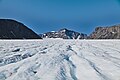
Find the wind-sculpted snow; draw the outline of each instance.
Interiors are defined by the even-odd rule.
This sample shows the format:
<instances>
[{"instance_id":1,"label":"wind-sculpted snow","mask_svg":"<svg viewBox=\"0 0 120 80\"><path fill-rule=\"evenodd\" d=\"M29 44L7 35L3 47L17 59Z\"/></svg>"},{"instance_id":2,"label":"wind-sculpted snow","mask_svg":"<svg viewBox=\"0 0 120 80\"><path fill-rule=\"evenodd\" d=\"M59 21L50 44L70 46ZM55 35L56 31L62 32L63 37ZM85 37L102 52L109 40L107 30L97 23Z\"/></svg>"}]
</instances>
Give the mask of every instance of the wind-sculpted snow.
<instances>
[{"instance_id":1,"label":"wind-sculpted snow","mask_svg":"<svg viewBox=\"0 0 120 80\"><path fill-rule=\"evenodd\" d=\"M120 80L120 41L118 40L113 40L115 41L109 40L72 40L54 39L45 39L41 40L16 40L18 41L12 40L8 41L7 39L6 41L2 40L0 42L0 80Z\"/></svg>"}]
</instances>

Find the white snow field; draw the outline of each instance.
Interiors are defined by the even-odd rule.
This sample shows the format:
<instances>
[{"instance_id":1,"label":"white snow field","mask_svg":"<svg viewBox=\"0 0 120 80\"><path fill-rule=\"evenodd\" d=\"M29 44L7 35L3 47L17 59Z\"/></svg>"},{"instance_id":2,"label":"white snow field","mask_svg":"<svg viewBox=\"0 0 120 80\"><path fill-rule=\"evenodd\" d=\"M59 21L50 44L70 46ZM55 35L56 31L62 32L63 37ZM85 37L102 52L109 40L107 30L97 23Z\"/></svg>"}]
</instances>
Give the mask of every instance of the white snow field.
<instances>
[{"instance_id":1,"label":"white snow field","mask_svg":"<svg viewBox=\"0 0 120 80\"><path fill-rule=\"evenodd\" d=\"M73 40L53 39L44 39L42 40L0 40L0 80L120 80L120 40Z\"/></svg>"}]
</instances>

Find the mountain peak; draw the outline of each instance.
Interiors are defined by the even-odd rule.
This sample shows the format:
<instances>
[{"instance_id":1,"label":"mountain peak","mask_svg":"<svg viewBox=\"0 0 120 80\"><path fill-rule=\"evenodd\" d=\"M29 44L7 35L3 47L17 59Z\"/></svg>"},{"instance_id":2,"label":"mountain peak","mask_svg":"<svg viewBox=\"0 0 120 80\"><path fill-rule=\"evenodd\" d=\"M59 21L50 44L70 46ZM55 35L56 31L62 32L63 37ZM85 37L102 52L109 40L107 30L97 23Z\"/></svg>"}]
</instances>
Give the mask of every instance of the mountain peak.
<instances>
[{"instance_id":1,"label":"mountain peak","mask_svg":"<svg viewBox=\"0 0 120 80\"><path fill-rule=\"evenodd\" d=\"M69 30L67 28L63 28L58 31L64 31Z\"/></svg>"},{"instance_id":2,"label":"mountain peak","mask_svg":"<svg viewBox=\"0 0 120 80\"><path fill-rule=\"evenodd\" d=\"M34 32L26 26L23 24L17 21L10 19L0 19L0 38L3 39L41 39L40 36L39 36Z\"/></svg>"},{"instance_id":3,"label":"mountain peak","mask_svg":"<svg viewBox=\"0 0 120 80\"><path fill-rule=\"evenodd\" d=\"M91 33L89 37L92 39L120 39L120 25L114 25L112 26L111 26L107 27L109 26L105 27L96 27L94 32Z\"/></svg>"},{"instance_id":4,"label":"mountain peak","mask_svg":"<svg viewBox=\"0 0 120 80\"><path fill-rule=\"evenodd\" d=\"M48 32L43 34L42 37L45 38L57 38L70 39L79 39L77 38L82 39L88 38L87 37L87 35L82 33L80 33L70 30L66 28L63 28L59 30L54 32Z\"/></svg>"}]
</instances>

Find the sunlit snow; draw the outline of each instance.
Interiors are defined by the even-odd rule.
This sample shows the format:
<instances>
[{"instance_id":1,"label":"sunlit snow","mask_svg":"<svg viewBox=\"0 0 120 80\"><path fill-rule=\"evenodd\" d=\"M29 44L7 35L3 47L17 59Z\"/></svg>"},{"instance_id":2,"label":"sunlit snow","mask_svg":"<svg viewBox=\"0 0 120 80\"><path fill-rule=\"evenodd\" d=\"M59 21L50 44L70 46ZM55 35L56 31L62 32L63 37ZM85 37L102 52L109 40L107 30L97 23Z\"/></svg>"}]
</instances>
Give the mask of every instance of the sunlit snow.
<instances>
[{"instance_id":1,"label":"sunlit snow","mask_svg":"<svg viewBox=\"0 0 120 80\"><path fill-rule=\"evenodd\" d=\"M0 80L120 80L120 40L72 40L54 39L45 39L41 40L1 40L0 43Z\"/></svg>"}]
</instances>

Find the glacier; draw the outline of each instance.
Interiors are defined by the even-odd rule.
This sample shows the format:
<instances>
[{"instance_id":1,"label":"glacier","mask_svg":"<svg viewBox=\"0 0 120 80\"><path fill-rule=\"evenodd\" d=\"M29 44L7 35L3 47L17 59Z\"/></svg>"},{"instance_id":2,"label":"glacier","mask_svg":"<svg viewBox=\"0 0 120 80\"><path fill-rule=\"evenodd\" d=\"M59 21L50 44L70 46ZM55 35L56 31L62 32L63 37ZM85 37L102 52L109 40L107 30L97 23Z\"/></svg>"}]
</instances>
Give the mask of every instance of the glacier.
<instances>
[{"instance_id":1,"label":"glacier","mask_svg":"<svg viewBox=\"0 0 120 80\"><path fill-rule=\"evenodd\" d=\"M0 80L120 80L120 40L74 40L54 39L44 39L42 40L0 40Z\"/></svg>"}]
</instances>

